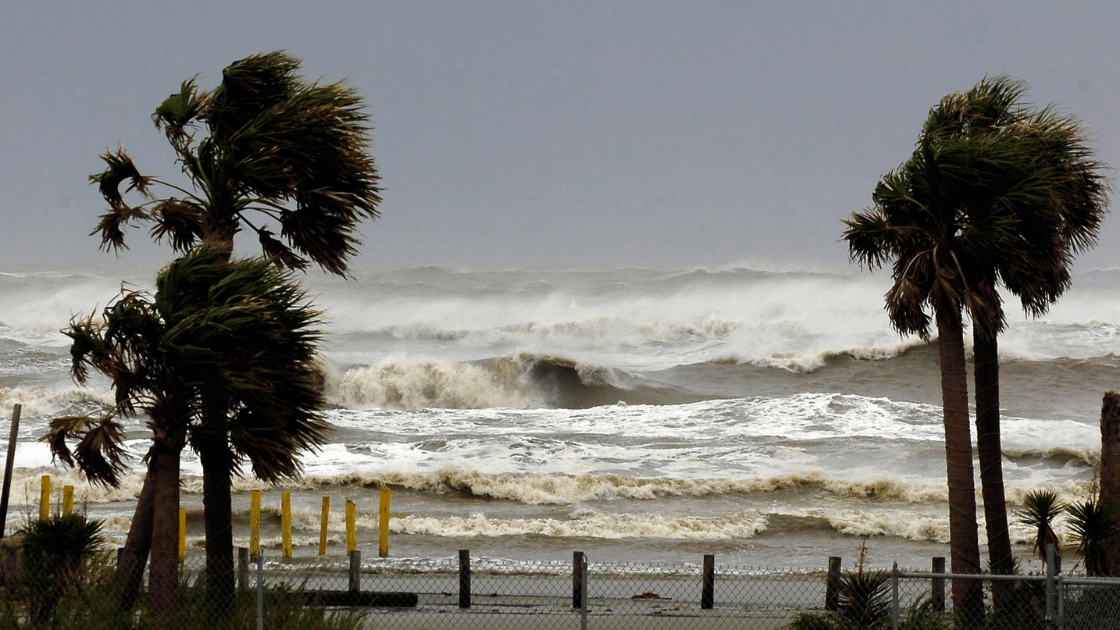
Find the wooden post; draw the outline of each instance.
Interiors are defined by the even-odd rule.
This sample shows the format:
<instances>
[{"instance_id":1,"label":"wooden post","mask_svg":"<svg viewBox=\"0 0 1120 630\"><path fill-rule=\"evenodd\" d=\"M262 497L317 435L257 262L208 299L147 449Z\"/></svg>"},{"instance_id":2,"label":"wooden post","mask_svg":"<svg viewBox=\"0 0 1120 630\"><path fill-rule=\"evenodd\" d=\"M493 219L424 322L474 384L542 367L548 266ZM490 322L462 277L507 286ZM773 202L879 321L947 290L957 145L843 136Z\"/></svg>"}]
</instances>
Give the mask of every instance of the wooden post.
<instances>
[{"instance_id":1,"label":"wooden post","mask_svg":"<svg viewBox=\"0 0 1120 630\"><path fill-rule=\"evenodd\" d=\"M290 492L286 491L282 493L282 558L291 558L293 554L292 546L291 531L292 522L291 519L291 513Z\"/></svg>"},{"instance_id":2,"label":"wooden post","mask_svg":"<svg viewBox=\"0 0 1120 630\"><path fill-rule=\"evenodd\" d=\"M238 586L240 590L247 590L249 586L249 565L250 553L248 547L238 547L238 567L237 571L238 581Z\"/></svg>"},{"instance_id":3,"label":"wooden post","mask_svg":"<svg viewBox=\"0 0 1120 630\"><path fill-rule=\"evenodd\" d=\"M74 487L68 485L63 487L62 515L66 516L71 514L73 510L73 503Z\"/></svg>"},{"instance_id":4,"label":"wooden post","mask_svg":"<svg viewBox=\"0 0 1120 630\"><path fill-rule=\"evenodd\" d=\"M826 585L825 609L829 611L834 611L838 610L839 602L839 586L841 578L841 567L842 561L841 557L835 556L829 557L829 562Z\"/></svg>"},{"instance_id":5,"label":"wooden post","mask_svg":"<svg viewBox=\"0 0 1120 630\"><path fill-rule=\"evenodd\" d=\"M16 442L18 435L18 429L22 406L19 404L14 404L13 409L4 478L2 492L0 492L0 538L4 537L4 531L6 528L6 517L10 494L11 479L13 474L14 458L16 447Z\"/></svg>"},{"instance_id":6,"label":"wooden post","mask_svg":"<svg viewBox=\"0 0 1120 630\"><path fill-rule=\"evenodd\" d=\"M703 556L703 575L701 599L701 609L714 609L714 603L715 563L715 555L708 554Z\"/></svg>"},{"instance_id":7,"label":"wooden post","mask_svg":"<svg viewBox=\"0 0 1120 630\"><path fill-rule=\"evenodd\" d=\"M931 601L935 611L940 612L945 612L945 578L934 577L931 582ZM939 574L945 573L946 560L945 557L932 557L932 573Z\"/></svg>"},{"instance_id":8,"label":"wooden post","mask_svg":"<svg viewBox=\"0 0 1120 630\"><path fill-rule=\"evenodd\" d=\"M389 556L389 534L390 502L391 490L386 487L382 487L380 493L379 528L378 548L380 557L384 558Z\"/></svg>"},{"instance_id":9,"label":"wooden post","mask_svg":"<svg viewBox=\"0 0 1120 630\"><path fill-rule=\"evenodd\" d=\"M43 475L41 479L41 495L39 520L47 520L49 517L51 480L49 475Z\"/></svg>"},{"instance_id":10,"label":"wooden post","mask_svg":"<svg viewBox=\"0 0 1120 630\"><path fill-rule=\"evenodd\" d=\"M249 550L251 558L257 558L260 548L260 521L261 499L261 491L254 489L251 493L250 522L250 545Z\"/></svg>"},{"instance_id":11,"label":"wooden post","mask_svg":"<svg viewBox=\"0 0 1120 630\"><path fill-rule=\"evenodd\" d=\"M321 522L319 548L318 555L321 557L326 555L328 526L330 505L330 500L329 496L322 497L321 518Z\"/></svg>"},{"instance_id":12,"label":"wooden post","mask_svg":"<svg viewBox=\"0 0 1120 630\"><path fill-rule=\"evenodd\" d=\"M459 608L466 609L471 607L471 586L470 555L469 550L459 550Z\"/></svg>"},{"instance_id":13,"label":"wooden post","mask_svg":"<svg viewBox=\"0 0 1120 630\"><path fill-rule=\"evenodd\" d=\"M582 587L581 573L582 569L582 564L584 553L576 550L573 554L573 593L572 604L574 609L580 609L582 606L584 595Z\"/></svg>"},{"instance_id":14,"label":"wooden post","mask_svg":"<svg viewBox=\"0 0 1120 630\"><path fill-rule=\"evenodd\" d=\"M348 555L356 550L356 504L347 498L346 505L346 543Z\"/></svg>"},{"instance_id":15,"label":"wooden post","mask_svg":"<svg viewBox=\"0 0 1120 630\"><path fill-rule=\"evenodd\" d=\"M361 558L361 551L356 549L349 552L349 558L350 562L349 569L349 593L356 594L360 592Z\"/></svg>"},{"instance_id":16,"label":"wooden post","mask_svg":"<svg viewBox=\"0 0 1120 630\"><path fill-rule=\"evenodd\" d=\"M186 508L179 508L179 533L178 556L180 562L185 561L185 556L186 520L187 512Z\"/></svg>"}]
</instances>

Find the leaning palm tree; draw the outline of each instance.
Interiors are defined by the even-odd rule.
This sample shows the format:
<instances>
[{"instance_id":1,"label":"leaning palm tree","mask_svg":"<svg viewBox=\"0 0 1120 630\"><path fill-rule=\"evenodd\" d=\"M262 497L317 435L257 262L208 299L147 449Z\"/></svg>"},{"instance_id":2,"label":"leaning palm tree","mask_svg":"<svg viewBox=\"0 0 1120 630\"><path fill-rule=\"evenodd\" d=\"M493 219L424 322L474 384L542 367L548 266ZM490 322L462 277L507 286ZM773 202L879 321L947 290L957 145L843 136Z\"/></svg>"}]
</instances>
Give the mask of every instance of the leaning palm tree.
<instances>
[{"instance_id":1,"label":"leaning palm tree","mask_svg":"<svg viewBox=\"0 0 1120 630\"><path fill-rule=\"evenodd\" d=\"M304 270L312 261L330 273L345 275L358 243L354 233L360 220L377 218L380 199L379 176L368 150L370 129L362 98L344 83L306 83L298 75L299 61L280 51L243 58L224 69L221 84L211 92L199 92L194 79L186 81L158 107L152 118L166 136L189 183L186 187L142 174L123 149L103 154L107 169L91 177L110 206L93 233L101 235L103 248L124 248L126 226L149 223L151 236L159 242L166 238L175 251L184 252L201 242L229 258L238 232L253 231L265 255L283 267ZM191 439L203 463L208 587L211 601L227 603L234 584L230 485L236 466L229 422L242 414L223 388L206 393L201 426ZM142 202L129 204L124 197L135 190ZM161 187L169 196L156 196Z\"/></svg>"},{"instance_id":2,"label":"leaning palm tree","mask_svg":"<svg viewBox=\"0 0 1120 630\"><path fill-rule=\"evenodd\" d=\"M977 261L977 290L991 297L988 301L995 311L990 325L973 325L977 444L991 571L1007 575L1015 569L1009 535L1002 473L998 373L998 335L1006 323L996 286L1001 285L1020 299L1025 313L1038 317L1071 285L1070 267L1073 255L1093 245L1105 211L1107 187L1100 163L1093 159L1079 122L1051 107L1034 109L1023 102L1027 84L1004 76L986 78L967 92L949 95L930 115L924 134L955 136L990 154L992 164L984 170L985 179L971 183L967 203L974 207L973 214L1001 224L1003 247L990 250L987 257ZM993 148L1007 145L1016 153L1007 156Z\"/></svg>"},{"instance_id":3,"label":"leaning palm tree","mask_svg":"<svg viewBox=\"0 0 1120 630\"><path fill-rule=\"evenodd\" d=\"M142 498L148 493L155 498L146 509L140 500L133 530L150 521L148 543L130 534L121 571L135 582L124 589L126 609L131 605L147 551L139 545L151 544L152 568L151 600L158 615L173 616L177 578L177 529L179 453L189 442L197 451L211 430L208 404L218 395L230 411L228 439L231 465L235 471L247 460L256 476L272 482L299 474L299 452L325 444L327 425L318 413L323 404L315 358L318 316L290 275L264 259L229 262L223 254L202 246L160 272L154 298L139 292L126 292L104 309L100 323L91 317L74 322L66 334L72 338L73 376L84 383L91 368L108 376L116 394L116 405L100 418L73 417L56 419L47 438L55 454L68 463L76 463L90 479L116 486L123 464L119 416L145 412L154 437ZM74 436L80 439L72 453L67 443Z\"/></svg>"}]
</instances>

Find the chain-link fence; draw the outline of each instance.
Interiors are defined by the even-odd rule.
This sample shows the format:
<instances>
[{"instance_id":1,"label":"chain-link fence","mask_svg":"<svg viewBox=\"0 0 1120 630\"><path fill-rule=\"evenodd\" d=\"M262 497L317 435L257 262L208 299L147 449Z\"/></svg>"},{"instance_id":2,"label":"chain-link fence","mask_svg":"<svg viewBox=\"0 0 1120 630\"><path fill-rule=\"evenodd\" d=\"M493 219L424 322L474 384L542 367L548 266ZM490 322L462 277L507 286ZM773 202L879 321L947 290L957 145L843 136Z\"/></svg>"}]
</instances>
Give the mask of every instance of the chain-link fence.
<instances>
[{"instance_id":1,"label":"chain-link fence","mask_svg":"<svg viewBox=\"0 0 1120 630\"><path fill-rule=\"evenodd\" d=\"M712 555L693 565L598 563L577 551L570 562L515 562L460 553L459 557L404 563L373 558L363 561L359 551L346 558L283 558L267 553L251 560L245 549L239 556L236 591L224 616L206 594L203 559L193 557L181 566L176 621L179 628L310 629L449 629L598 628L620 630L651 628L839 630L874 629L933 630L937 629L1044 630L1120 629L1120 580L1074 576L984 576L893 570L811 573L717 565ZM130 612L121 612L114 558L103 558L86 566L78 576L14 575L6 568L0 599L0 628L158 628L154 607L142 589Z\"/></svg>"}]
</instances>

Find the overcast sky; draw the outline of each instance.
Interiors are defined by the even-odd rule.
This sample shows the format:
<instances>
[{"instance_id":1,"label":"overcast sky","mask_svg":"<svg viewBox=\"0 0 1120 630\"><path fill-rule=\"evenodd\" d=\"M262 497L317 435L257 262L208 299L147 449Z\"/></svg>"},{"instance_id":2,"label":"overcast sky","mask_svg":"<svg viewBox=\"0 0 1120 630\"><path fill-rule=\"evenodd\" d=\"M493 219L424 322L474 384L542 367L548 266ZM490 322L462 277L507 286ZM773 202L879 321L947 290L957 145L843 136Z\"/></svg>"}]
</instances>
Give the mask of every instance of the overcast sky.
<instances>
[{"instance_id":1,"label":"overcast sky","mask_svg":"<svg viewBox=\"0 0 1120 630\"><path fill-rule=\"evenodd\" d=\"M218 84L222 67L252 53L283 49L302 59L307 78L347 79L366 97L375 126L373 151L386 188L381 219L362 225L363 248L355 266L368 269L424 265L479 268L758 267L850 270L840 220L868 206L877 179L908 157L929 109L946 93L968 89L987 74L1010 74L1031 83L1030 101L1056 103L1085 123L1101 160L1120 168L1120 3L966 2L528 2L289 2L13 2L0 19L0 264L84 264L112 260L89 234L105 204L86 176L103 168L97 155L122 143L146 174L173 175L178 169L149 116L162 99L195 73L206 90ZM1120 216L1108 217L1097 248L1079 259L1076 270L1120 266ZM148 245L145 231L133 230L124 260L169 260L169 250Z\"/></svg>"}]
</instances>

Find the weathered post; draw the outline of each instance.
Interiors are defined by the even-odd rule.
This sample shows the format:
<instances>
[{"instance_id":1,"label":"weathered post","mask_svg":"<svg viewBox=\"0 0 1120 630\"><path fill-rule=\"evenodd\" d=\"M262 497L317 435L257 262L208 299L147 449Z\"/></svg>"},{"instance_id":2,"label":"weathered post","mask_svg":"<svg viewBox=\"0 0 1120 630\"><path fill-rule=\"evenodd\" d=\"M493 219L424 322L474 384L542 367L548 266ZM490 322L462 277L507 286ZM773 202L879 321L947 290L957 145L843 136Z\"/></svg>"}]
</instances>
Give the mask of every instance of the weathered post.
<instances>
[{"instance_id":1,"label":"weathered post","mask_svg":"<svg viewBox=\"0 0 1120 630\"><path fill-rule=\"evenodd\" d=\"M934 608L937 612L945 612L945 579L940 577L936 577L931 580L931 601ZM932 557L932 568L931 572L935 574L945 574L945 557Z\"/></svg>"},{"instance_id":2,"label":"weathered post","mask_svg":"<svg viewBox=\"0 0 1120 630\"><path fill-rule=\"evenodd\" d=\"M1104 394L1100 421L1101 437L1101 460L1099 505L1104 506L1110 505L1115 515L1120 508L1120 393L1110 391ZM1107 575L1116 575L1119 569L1115 564L1120 558L1120 537L1112 537L1104 543L1105 555L1108 560L1105 570Z\"/></svg>"},{"instance_id":3,"label":"weathered post","mask_svg":"<svg viewBox=\"0 0 1120 630\"><path fill-rule=\"evenodd\" d=\"M246 547L238 547L238 584L240 590L247 590L249 585L249 549Z\"/></svg>"},{"instance_id":4,"label":"weathered post","mask_svg":"<svg viewBox=\"0 0 1120 630\"><path fill-rule=\"evenodd\" d=\"M701 601L701 609L714 609L714 603L715 562L715 556L707 553L703 558L703 571Z\"/></svg>"},{"instance_id":5,"label":"weathered post","mask_svg":"<svg viewBox=\"0 0 1120 630\"><path fill-rule=\"evenodd\" d=\"M838 610L839 602L839 588L841 577L841 565L842 561L841 557L835 556L831 556L829 559L828 571L826 581L825 610L834 611Z\"/></svg>"},{"instance_id":6,"label":"weathered post","mask_svg":"<svg viewBox=\"0 0 1120 630\"><path fill-rule=\"evenodd\" d=\"M584 553L576 550L573 554L573 592L572 607L578 609L582 608L584 596L581 576Z\"/></svg>"},{"instance_id":7,"label":"weathered post","mask_svg":"<svg viewBox=\"0 0 1120 630\"><path fill-rule=\"evenodd\" d=\"M361 554L360 550L355 549L350 552L349 557L350 562L349 571L349 590L351 594L357 594L360 592Z\"/></svg>"},{"instance_id":8,"label":"weathered post","mask_svg":"<svg viewBox=\"0 0 1120 630\"><path fill-rule=\"evenodd\" d=\"M322 497L321 516L320 537L318 555L321 557L326 555L328 528L330 505L330 500L329 496Z\"/></svg>"},{"instance_id":9,"label":"weathered post","mask_svg":"<svg viewBox=\"0 0 1120 630\"><path fill-rule=\"evenodd\" d=\"M20 417L22 408L21 404L15 404L13 408L8 447L2 491L0 495L0 539L4 536L6 525L6 517L10 494L11 479L13 473L14 457Z\"/></svg>"},{"instance_id":10,"label":"weathered post","mask_svg":"<svg viewBox=\"0 0 1120 630\"><path fill-rule=\"evenodd\" d=\"M459 550L459 608L466 609L471 607L471 582L470 559L470 554L469 550Z\"/></svg>"},{"instance_id":11,"label":"weathered post","mask_svg":"<svg viewBox=\"0 0 1120 630\"><path fill-rule=\"evenodd\" d=\"M378 540L379 556L383 558L388 557L389 553L389 527L391 490L387 487L383 487L380 492L379 513L379 536Z\"/></svg>"}]
</instances>

